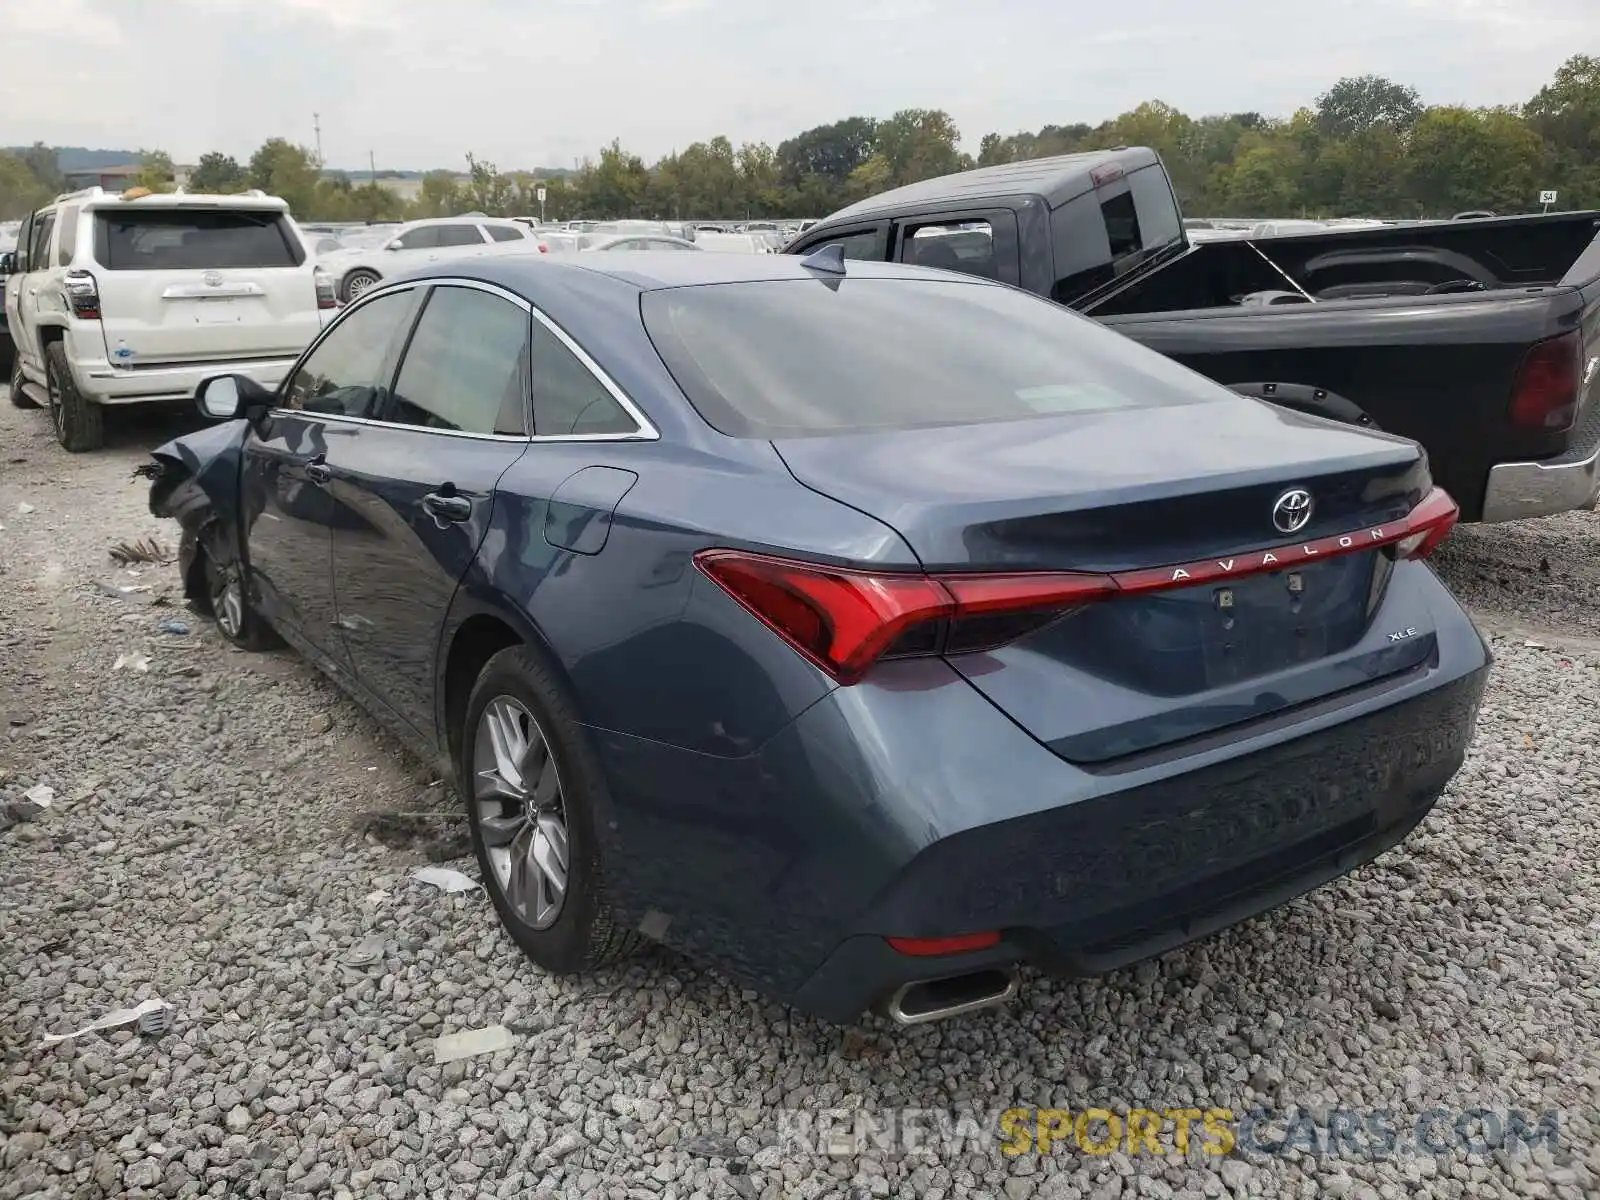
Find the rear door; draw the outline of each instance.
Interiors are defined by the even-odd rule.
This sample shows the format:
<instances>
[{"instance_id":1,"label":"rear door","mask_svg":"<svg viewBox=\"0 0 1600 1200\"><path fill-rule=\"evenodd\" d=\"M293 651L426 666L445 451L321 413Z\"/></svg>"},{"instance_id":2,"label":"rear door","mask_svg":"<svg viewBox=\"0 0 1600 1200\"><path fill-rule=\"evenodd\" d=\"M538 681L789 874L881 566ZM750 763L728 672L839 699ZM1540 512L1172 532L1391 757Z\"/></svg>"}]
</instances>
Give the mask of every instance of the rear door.
<instances>
[{"instance_id":1,"label":"rear door","mask_svg":"<svg viewBox=\"0 0 1600 1200\"><path fill-rule=\"evenodd\" d=\"M1016 214L1008 209L957 210L933 215L897 226L895 259L904 263L956 271L1015 285L1020 281Z\"/></svg>"},{"instance_id":2,"label":"rear door","mask_svg":"<svg viewBox=\"0 0 1600 1200\"><path fill-rule=\"evenodd\" d=\"M417 289L400 289L351 306L297 366L282 388L280 402L247 441L242 476L242 509L246 515L245 547L254 601L275 627L306 644L340 668L349 664L336 626L331 559L333 531L357 518L340 506L330 491L328 461L333 448L353 439L383 398L419 295Z\"/></svg>"},{"instance_id":3,"label":"rear door","mask_svg":"<svg viewBox=\"0 0 1600 1200\"><path fill-rule=\"evenodd\" d=\"M108 356L113 362L130 366L175 363L280 358L299 354L321 329L313 275L302 241L281 209L222 206L145 206L135 201L95 210L93 254Z\"/></svg>"},{"instance_id":4,"label":"rear door","mask_svg":"<svg viewBox=\"0 0 1600 1200\"><path fill-rule=\"evenodd\" d=\"M525 301L487 285L458 282L431 286L392 388L370 422L328 447L331 500L348 517L333 530L333 557L338 619L357 679L426 739L434 736L434 668L438 638L455 589L476 555L490 524L496 482L528 447L531 314Z\"/></svg>"}]
</instances>

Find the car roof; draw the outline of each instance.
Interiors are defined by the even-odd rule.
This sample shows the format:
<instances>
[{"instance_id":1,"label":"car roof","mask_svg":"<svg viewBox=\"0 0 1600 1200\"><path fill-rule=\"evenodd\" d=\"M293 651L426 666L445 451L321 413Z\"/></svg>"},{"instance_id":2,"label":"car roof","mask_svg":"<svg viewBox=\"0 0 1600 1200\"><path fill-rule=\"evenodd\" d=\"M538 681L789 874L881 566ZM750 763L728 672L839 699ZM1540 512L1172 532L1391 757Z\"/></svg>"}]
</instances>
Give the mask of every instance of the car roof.
<instances>
[{"instance_id":1,"label":"car roof","mask_svg":"<svg viewBox=\"0 0 1600 1200\"><path fill-rule=\"evenodd\" d=\"M868 198L828 216L821 224L832 225L842 221L940 201L1032 195L1041 196L1053 208L1093 189L1091 173L1110 164L1120 165L1128 173L1156 163L1159 156L1150 148L1122 148L1071 154L984 167L912 183Z\"/></svg>"},{"instance_id":2,"label":"car roof","mask_svg":"<svg viewBox=\"0 0 1600 1200\"><path fill-rule=\"evenodd\" d=\"M589 290L593 279L579 279L574 276L600 277L619 288L637 292L706 285L836 277L819 273L804 266L805 258L796 255L719 253L684 254L678 251L643 251L613 256L551 257L535 253L498 255L447 262L405 274L404 278L415 281L431 278L467 278L492 283L539 303L543 295L570 290ZM845 277L886 278L930 278L935 272L905 264L848 259ZM974 276L958 275L959 281L998 286Z\"/></svg>"}]
</instances>

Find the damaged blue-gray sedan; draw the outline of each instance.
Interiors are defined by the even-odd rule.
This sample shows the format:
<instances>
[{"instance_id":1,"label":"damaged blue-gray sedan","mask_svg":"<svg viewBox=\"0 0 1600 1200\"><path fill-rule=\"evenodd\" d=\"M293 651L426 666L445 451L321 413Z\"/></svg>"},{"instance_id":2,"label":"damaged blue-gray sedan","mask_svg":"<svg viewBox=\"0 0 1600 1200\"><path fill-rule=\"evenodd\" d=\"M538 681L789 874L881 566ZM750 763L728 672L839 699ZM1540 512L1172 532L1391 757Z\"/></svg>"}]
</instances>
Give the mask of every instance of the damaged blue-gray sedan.
<instances>
[{"instance_id":1,"label":"damaged blue-gray sedan","mask_svg":"<svg viewBox=\"0 0 1600 1200\"><path fill-rule=\"evenodd\" d=\"M1373 859L1421 822L1464 759L1489 663L1486 644L1424 561L1457 518L1416 444L1241 397L1044 300L969 276L843 258L830 249L810 257L666 254L473 260L374 288L344 310L273 394L235 376L207 380L198 403L218 424L157 451L150 505L181 522L187 594L240 646L288 642L457 783L487 890L514 942L550 972L583 971L655 938L807 1011L845 1022L874 1007L907 1024L997 1004L1015 991L1020 963L1069 974L1108 971L1260 913Z\"/></svg>"}]
</instances>

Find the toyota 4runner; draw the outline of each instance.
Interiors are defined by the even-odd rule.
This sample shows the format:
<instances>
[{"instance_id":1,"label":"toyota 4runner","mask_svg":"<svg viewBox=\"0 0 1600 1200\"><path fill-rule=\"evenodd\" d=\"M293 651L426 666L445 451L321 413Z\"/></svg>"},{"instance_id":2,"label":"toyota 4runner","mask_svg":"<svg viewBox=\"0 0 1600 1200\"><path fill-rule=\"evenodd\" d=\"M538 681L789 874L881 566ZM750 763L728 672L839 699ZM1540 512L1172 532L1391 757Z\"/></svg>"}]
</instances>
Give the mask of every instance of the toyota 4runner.
<instances>
[{"instance_id":1,"label":"toyota 4runner","mask_svg":"<svg viewBox=\"0 0 1600 1200\"><path fill-rule=\"evenodd\" d=\"M216 374L242 374L273 388L337 308L331 279L317 267L283 200L255 191L243 195L143 194L131 199L93 188L60 197L24 220L15 251L0 266L6 276L5 311L17 345L9 392L14 405L49 408L60 444L74 452L98 449L104 438L104 410L110 405L191 400L200 381Z\"/></svg>"}]
</instances>

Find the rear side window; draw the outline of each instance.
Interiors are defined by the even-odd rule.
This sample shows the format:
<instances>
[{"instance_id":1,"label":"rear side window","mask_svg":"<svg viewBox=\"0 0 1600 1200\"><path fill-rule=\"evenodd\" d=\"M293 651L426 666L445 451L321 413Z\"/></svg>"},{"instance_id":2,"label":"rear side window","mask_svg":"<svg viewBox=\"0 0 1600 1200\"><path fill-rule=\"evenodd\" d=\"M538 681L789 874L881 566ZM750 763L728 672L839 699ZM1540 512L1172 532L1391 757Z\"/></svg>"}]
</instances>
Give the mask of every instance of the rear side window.
<instances>
[{"instance_id":1,"label":"rear side window","mask_svg":"<svg viewBox=\"0 0 1600 1200\"><path fill-rule=\"evenodd\" d=\"M73 205L62 209L60 214L57 259L58 266L70 266L74 255L79 214L81 210Z\"/></svg>"},{"instance_id":2,"label":"rear side window","mask_svg":"<svg viewBox=\"0 0 1600 1200\"><path fill-rule=\"evenodd\" d=\"M501 226L488 226L488 231L492 239L497 242L507 242L525 239L525 235L515 227Z\"/></svg>"},{"instance_id":3,"label":"rear side window","mask_svg":"<svg viewBox=\"0 0 1600 1200\"><path fill-rule=\"evenodd\" d=\"M648 334L682 390L707 423L728 435L763 439L988 422L1235 400L1233 394L1106 328L1025 292L993 285L926 279L847 278L838 282L790 280L665 289L644 294L641 307Z\"/></svg>"},{"instance_id":4,"label":"rear side window","mask_svg":"<svg viewBox=\"0 0 1600 1200\"><path fill-rule=\"evenodd\" d=\"M455 432L525 436L530 320L528 311L499 296L470 288L442 286L434 288L407 348L390 406L383 416L394 423Z\"/></svg>"},{"instance_id":5,"label":"rear side window","mask_svg":"<svg viewBox=\"0 0 1600 1200\"><path fill-rule=\"evenodd\" d=\"M540 323L535 323L532 364L535 433L540 436L589 436L636 433L638 426L594 373L564 343L557 335Z\"/></svg>"},{"instance_id":6,"label":"rear side window","mask_svg":"<svg viewBox=\"0 0 1600 1200\"><path fill-rule=\"evenodd\" d=\"M265 269L298 267L304 260L304 250L281 213L274 211L179 209L130 209L97 210L95 224L95 260L107 270Z\"/></svg>"}]
</instances>

